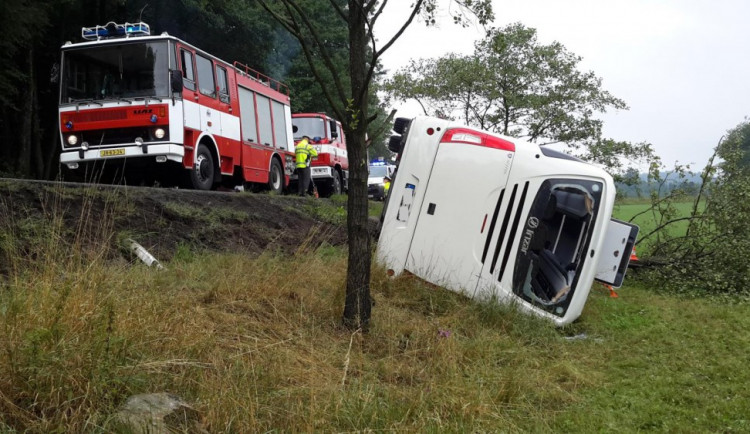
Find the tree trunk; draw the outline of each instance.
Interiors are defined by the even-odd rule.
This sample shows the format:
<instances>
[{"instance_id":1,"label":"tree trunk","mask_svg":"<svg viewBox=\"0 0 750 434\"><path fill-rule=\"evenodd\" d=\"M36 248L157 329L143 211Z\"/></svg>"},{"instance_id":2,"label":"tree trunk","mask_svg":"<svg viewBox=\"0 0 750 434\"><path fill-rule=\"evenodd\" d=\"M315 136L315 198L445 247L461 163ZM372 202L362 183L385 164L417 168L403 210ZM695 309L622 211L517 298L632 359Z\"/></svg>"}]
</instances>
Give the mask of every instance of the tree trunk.
<instances>
[{"instance_id":1,"label":"tree trunk","mask_svg":"<svg viewBox=\"0 0 750 434\"><path fill-rule=\"evenodd\" d=\"M21 119L21 124L20 133L17 139L19 146L15 171L17 175L28 177L30 174L31 163L32 121L32 111L33 107L32 100L33 89L35 88L33 68L33 49L30 49L27 59L27 74L28 72L26 87L21 93L22 103L19 115Z\"/></svg>"},{"instance_id":2,"label":"tree trunk","mask_svg":"<svg viewBox=\"0 0 750 434\"><path fill-rule=\"evenodd\" d=\"M10 128L9 126L13 124L13 112L6 106L0 104L0 173L11 170L7 163L13 160L12 154L10 151L10 146L12 134L10 134Z\"/></svg>"},{"instance_id":3,"label":"tree trunk","mask_svg":"<svg viewBox=\"0 0 750 434\"><path fill-rule=\"evenodd\" d=\"M56 178L59 174L59 170L58 166L60 145L59 140L58 122L59 122L56 109L54 119L51 119L51 125L54 125L53 129L48 136L49 140L49 147L44 151L46 155L43 178L48 180Z\"/></svg>"},{"instance_id":4,"label":"tree trunk","mask_svg":"<svg viewBox=\"0 0 750 434\"><path fill-rule=\"evenodd\" d=\"M348 253L347 285L343 320L345 325L351 329L361 328L365 331L368 327L371 314L370 284L370 267L371 257L370 238L367 227L368 217L366 137L368 112L368 98L366 76L367 63L365 57L368 46L365 29L366 17L362 11L363 7L361 0L349 0L350 71L352 95L353 99L349 113L350 118L347 123L350 128L349 134L348 153L350 168L350 179L347 211Z\"/></svg>"},{"instance_id":5,"label":"tree trunk","mask_svg":"<svg viewBox=\"0 0 750 434\"><path fill-rule=\"evenodd\" d=\"M37 82L38 75L35 72L33 67L30 73L30 84L31 110L29 114L31 118L31 159L30 163L33 175L37 179L44 179L44 161L42 147L42 132L40 126L39 88ZM35 62L33 58L34 54L33 48L30 54L31 61L35 65L39 65L39 62Z\"/></svg>"}]
</instances>

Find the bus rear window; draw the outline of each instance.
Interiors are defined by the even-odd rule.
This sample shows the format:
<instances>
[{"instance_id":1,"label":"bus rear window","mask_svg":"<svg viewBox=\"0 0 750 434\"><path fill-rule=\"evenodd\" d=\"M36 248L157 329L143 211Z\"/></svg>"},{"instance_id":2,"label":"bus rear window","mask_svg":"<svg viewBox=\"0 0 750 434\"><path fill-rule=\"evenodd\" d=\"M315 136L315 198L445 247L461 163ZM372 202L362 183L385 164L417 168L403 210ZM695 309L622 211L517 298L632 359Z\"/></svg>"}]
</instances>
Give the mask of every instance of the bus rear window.
<instances>
[{"instance_id":1,"label":"bus rear window","mask_svg":"<svg viewBox=\"0 0 750 434\"><path fill-rule=\"evenodd\" d=\"M521 235L521 242L516 259L513 278L513 292L526 300L556 315L564 316L578 280L579 273L586 259L586 255L602 193L603 184L595 181L570 179L549 179L542 184L536 195Z\"/></svg>"}]
</instances>

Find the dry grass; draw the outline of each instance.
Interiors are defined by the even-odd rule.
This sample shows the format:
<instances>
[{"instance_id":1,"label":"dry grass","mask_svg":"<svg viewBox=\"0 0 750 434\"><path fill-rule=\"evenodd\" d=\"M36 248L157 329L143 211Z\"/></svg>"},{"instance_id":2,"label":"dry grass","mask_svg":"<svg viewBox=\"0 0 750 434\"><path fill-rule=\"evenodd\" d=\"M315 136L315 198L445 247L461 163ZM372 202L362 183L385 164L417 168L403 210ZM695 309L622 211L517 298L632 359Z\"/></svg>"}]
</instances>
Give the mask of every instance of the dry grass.
<instances>
[{"instance_id":1,"label":"dry grass","mask_svg":"<svg viewBox=\"0 0 750 434\"><path fill-rule=\"evenodd\" d=\"M183 251L161 272L135 262L103 260L107 252L86 251L40 238L29 252L44 260L33 262L22 258L12 234L4 233L3 253L17 262L0 284L0 431L54 432L107 432L114 428L109 417L128 396L139 393L168 391L194 403L210 432L389 431L422 432L526 432L635 431L658 426L674 432L741 430L743 422L731 414L741 403L710 398L737 392L732 386L750 381L742 371L744 350L734 356L733 347L749 345L739 323L748 316L746 307L704 306L636 291L633 298L609 299L595 290L583 320L569 329L554 329L550 324L491 303L478 304L410 277L387 279L383 270L373 270L372 292L375 303L372 328L367 335L341 328L347 255L339 249L323 247L313 251L306 243L292 257L269 253L256 257ZM726 312L737 332L731 340L716 328L702 327L711 353L722 358L722 369L703 370L712 356L701 350L701 326L689 327L692 343L676 332L691 320L685 312L699 312L702 325L718 312ZM646 391L662 396L678 396L682 387L702 372L720 384L702 389L710 403L696 393L689 396L692 401L656 402ZM695 426L689 410L699 411L709 404L713 414ZM622 418L613 403L624 396L635 411ZM83 228L80 236L108 236L98 228ZM53 236L59 230L52 213L48 228L39 232ZM564 337L584 332L587 339L569 341ZM649 419L670 423L649 426Z\"/></svg>"},{"instance_id":2,"label":"dry grass","mask_svg":"<svg viewBox=\"0 0 750 434\"><path fill-rule=\"evenodd\" d=\"M82 252L83 236L108 237L106 225L78 227L80 243L72 247L59 245L61 227L53 213L33 247L37 262L23 260L6 232L4 254L18 259L1 288L0 414L5 428L43 432L59 429L75 431L107 430L110 415L130 394L169 391L196 403L212 432L351 430L402 430L443 429L460 430L508 421L512 412L533 408L513 368L524 365L530 349L515 345L513 331L531 321L492 307L478 308L460 297L407 278L387 281L381 269L374 273L375 324L367 336L340 327L347 257L340 249L322 248L312 252L305 242L295 256L285 257L269 253L256 258L239 255L183 253L161 273L135 262L104 261L105 250ZM562 364L547 372L560 384L580 382L574 368ZM556 399L569 393L556 387L534 400ZM545 323L533 325L547 331L538 336L541 343L556 336ZM90 221L89 209L82 210L81 222Z\"/></svg>"}]
</instances>

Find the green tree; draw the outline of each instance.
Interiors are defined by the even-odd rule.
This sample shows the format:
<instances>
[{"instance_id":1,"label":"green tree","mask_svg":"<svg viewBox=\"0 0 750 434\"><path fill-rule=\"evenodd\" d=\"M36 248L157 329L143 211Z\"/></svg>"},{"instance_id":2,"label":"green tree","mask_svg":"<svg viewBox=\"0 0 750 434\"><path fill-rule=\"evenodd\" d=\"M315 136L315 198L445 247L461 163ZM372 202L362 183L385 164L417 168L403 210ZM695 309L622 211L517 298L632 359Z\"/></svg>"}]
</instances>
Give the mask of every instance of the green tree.
<instances>
[{"instance_id":1,"label":"green tree","mask_svg":"<svg viewBox=\"0 0 750 434\"><path fill-rule=\"evenodd\" d=\"M417 100L425 114L460 120L483 129L510 136L521 138L544 145L560 143L579 150L579 156L589 161L607 166L617 180L626 181L625 173L633 161L654 161L653 147L647 143L632 143L602 138L602 121L595 116L609 109L627 109L625 102L601 88L601 80L592 71L584 72L579 70L580 57L573 54L557 41L546 45L537 40L536 30L517 23L498 29L492 28L484 38L476 43L473 54L465 56L451 54L440 58L415 61L400 71L387 83L386 88L395 100Z\"/></svg>"},{"instance_id":2,"label":"green tree","mask_svg":"<svg viewBox=\"0 0 750 434\"><path fill-rule=\"evenodd\" d=\"M491 29L484 38L476 43L474 53L468 56L449 55L442 58L418 61L396 74L389 88L397 99L417 99L423 106L426 114L441 114L445 116L460 116L464 122L488 130L545 144L561 142L573 144L592 141L600 137L602 122L593 116L609 109L627 109L626 103L601 88L601 80L591 72L582 72L577 68L581 58L571 53L558 41L545 46L537 40L536 30L518 23L499 29Z\"/></svg>"},{"instance_id":3,"label":"green tree","mask_svg":"<svg viewBox=\"0 0 750 434\"><path fill-rule=\"evenodd\" d=\"M638 243L647 243L651 252L645 276L655 285L675 291L688 292L702 295L713 293L747 296L750 292L750 266L747 261L750 249L750 170L747 165L747 148L750 122L744 121L730 131L719 143L701 175L702 184L683 183L662 196L658 191L652 192L652 207L647 211L659 217L659 225L648 233L642 235ZM689 215L678 215L674 206L675 202L683 201L688 197L684 193L688 190L697 191Z\"/></svg>"},{"instance_id":4,"label":"green tree","mask_svg":"<svg viewBox=\"0 0 750 434\"><path fill-rule=\"evenodd\" d=\"M411 13L406 17L400 29L392 38L381 45L374 34L374 28L389 0L330 0L329 7L345 25L347 29L346 43L348 47L347 74L348 83L341 77L336 75L337 63L321 30L331 23L317 21L314 8L307 1L283 0L276 2L258 0L299 42L309 67L310 73L319 84L336 117L341 120L347 137L350 171L350 184L347 208L348 262L345 305L343 314L344 324L354 328L367 328L371 314L371 303L369 291L370 269L370 239L367 226L367 153L368 131L377 119L377 113L372 113L373 84L377 74L379 58L415 19L421 12L427 23L433 23L438 0L416 0L411 7ZM480 23L484 24L492 19L490 0L453 0L459 6L455 20L460 23L465 21L463 13L470 11L476 13ZM333 82L327 82L325 78L328 73Z\"/></svg>"},{"instance_id":5,"label":"green tree","mask_svg":"<svg viewBox=\"0 0 750 434\"><path fill-rule=\"evenodd\" d=\"M298 41L285 30L279 39L284 40L288 47L286 59L279 58L279 63L285 63L278 76L284 77L290 88L292 112L323 112L336 117L335 112L325 94L321 82L330 87L334 86L334 76L340 81L345 90L351 87L348 70L349 66L348 26L339 16L336 10L324 2L305 0L300 2L317 22L326 24L318 29L320 39L324 42L325 48L331 56L330 68L319 68L320 81L317 80L311 69ZM386 119L386 110L374 91L370 97L368 110L382 122ZM369 128L368 134L372 144L385 141L385 135L389 130ZM378 62L374 71L375 82L382 75L382 68ZM340 7L344 7L347 2L340 1Z\"/></svg>"},{"instance_id":6,"label":"green tree","mask_svg":"<svg viewBox=\"0 0 750 434\"><path fill-rule=\"evenodd\" d=\"M726 166L729 167L731 164L731 172L738 176L746 175L750 170L750 121L746 119L736 127L730 131L719 149L719 155L727 160Z\"/></svg>"}]
</instances>

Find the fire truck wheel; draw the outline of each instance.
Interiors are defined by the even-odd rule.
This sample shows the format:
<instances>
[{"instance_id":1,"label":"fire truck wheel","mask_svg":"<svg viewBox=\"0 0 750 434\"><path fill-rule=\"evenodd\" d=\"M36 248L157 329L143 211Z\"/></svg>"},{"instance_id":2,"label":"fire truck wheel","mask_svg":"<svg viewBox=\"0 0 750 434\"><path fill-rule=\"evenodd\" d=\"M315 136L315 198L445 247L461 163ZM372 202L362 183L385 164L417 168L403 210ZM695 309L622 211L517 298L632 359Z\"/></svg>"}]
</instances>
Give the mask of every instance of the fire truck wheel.
<instances>
[{"instance_id":1,"label":"fire truck wheel","mask_svg":"<svg viewBox=\"0 0 750 434\"><path fill-rule=\"evenodd\" d=\"M269 176L269 182L268 186L271 191L280 194L283 192L284 184L284 178L282 169L280 164L277 159L273 159L271 165Z\"/></svg>"},{"instance_id":2,"label":"fire truck wheel","mask_svg":"<svg viewBox=\"0 0 750 434\"><path fill-rule=\"evenodd\" d=\"M208 148L204 144L200 144L198 150L194 169L190 171L190 179L193 188L199 190L209 190L213 187L214 181L214 176L215 168L213 158Z\"/></svg>"},{"instance_id":3,"label":"fire truck wheel","mask_svg":"<svg viewBox=\"0 0 750 434\"><path fill-rule=\"evenodd\" d=\"M340 175L338 171L334 170L333 173L332 190L332 194L342 194L342 184Z\"/></svg>"}]
</instances>

